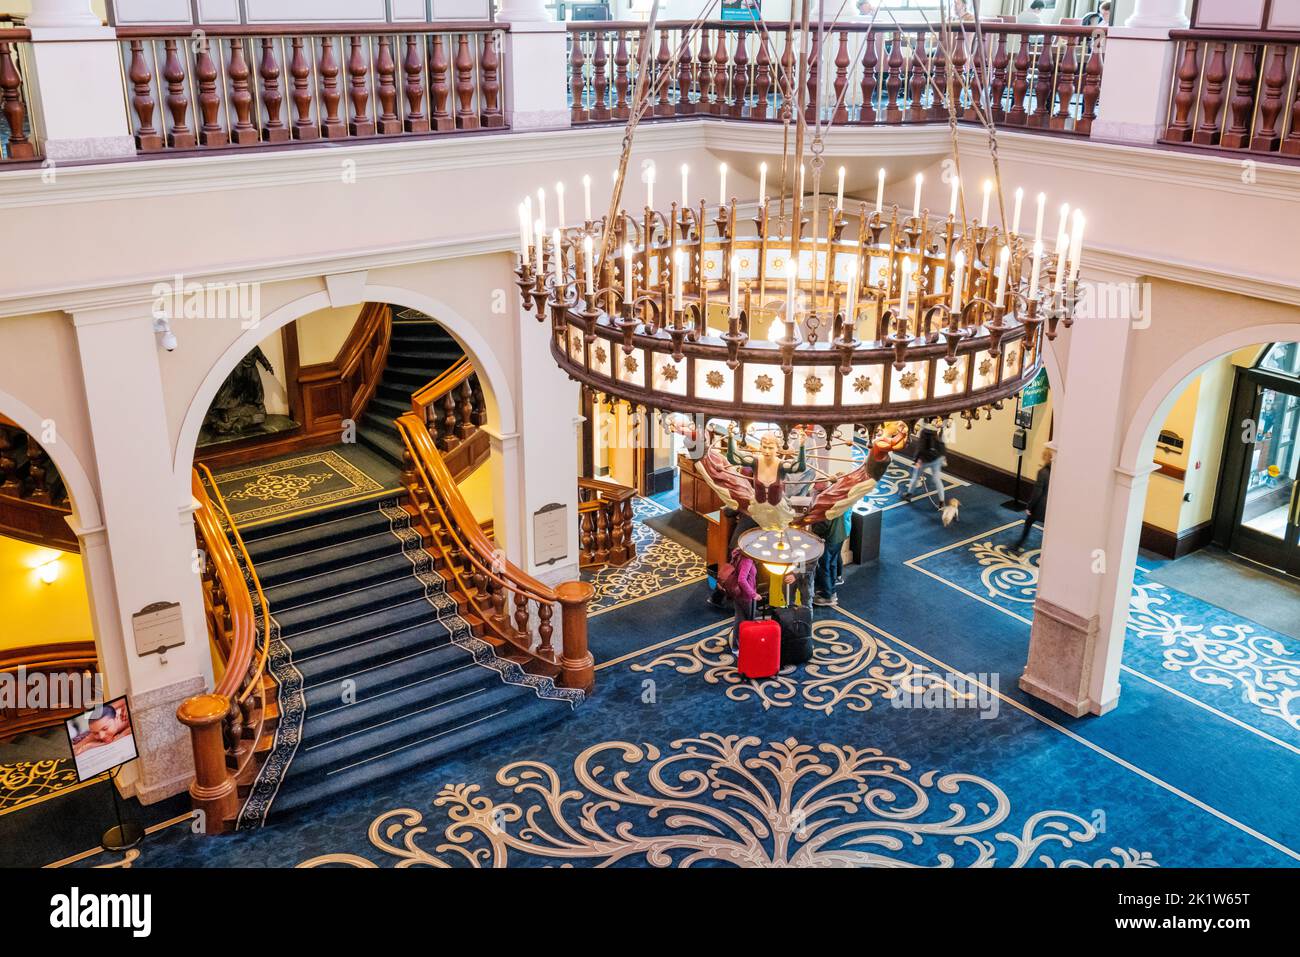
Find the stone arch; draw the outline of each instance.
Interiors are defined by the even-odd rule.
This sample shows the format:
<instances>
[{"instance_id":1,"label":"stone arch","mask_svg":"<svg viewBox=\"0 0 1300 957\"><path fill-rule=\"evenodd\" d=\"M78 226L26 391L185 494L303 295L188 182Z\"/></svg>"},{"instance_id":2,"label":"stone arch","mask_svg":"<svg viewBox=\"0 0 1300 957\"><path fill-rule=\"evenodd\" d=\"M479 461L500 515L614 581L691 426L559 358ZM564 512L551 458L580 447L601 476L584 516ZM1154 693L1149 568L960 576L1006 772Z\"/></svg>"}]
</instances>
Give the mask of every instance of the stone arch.
<instances>
[{"instance_id":1,"label":"stone arch","mask_svg":"<svg viewBox=\"0 0 1300 957\"><path fill-rule=\"evenodd\" d=\"M489 429L497 434L513 434L516 430L516 409L510 378L482 333L455 309L438 299L403 287L367 284L360 291L360 299L416 309L437 320L458 342L478 371L487 407ZM247 330L225 349L215 361L188 405L176 443L173 466L174 476L182 501L188 502L191 467L203 419L222 383L240 359L262 340L292 322L333 305L329 292L322 291L288 302L265 317L257 327Z\"/></svg>"},{"instance_id":2,"label":"stone arch","mask_svg":"<svg viewBox=\"0 0 1300 957\"><path fill-rule=\"evenodd\" d=\"M102 525L102 517L95 487L76 453L65 443L56 442L49 444L42 443L42 447L50 457L63 480L68 492L74 520L77 531L95 529ZM44 428L44 419L37 412L13 395L0 391L0 411L31 436L39 438Z\"/></svg>"}]
</instances>

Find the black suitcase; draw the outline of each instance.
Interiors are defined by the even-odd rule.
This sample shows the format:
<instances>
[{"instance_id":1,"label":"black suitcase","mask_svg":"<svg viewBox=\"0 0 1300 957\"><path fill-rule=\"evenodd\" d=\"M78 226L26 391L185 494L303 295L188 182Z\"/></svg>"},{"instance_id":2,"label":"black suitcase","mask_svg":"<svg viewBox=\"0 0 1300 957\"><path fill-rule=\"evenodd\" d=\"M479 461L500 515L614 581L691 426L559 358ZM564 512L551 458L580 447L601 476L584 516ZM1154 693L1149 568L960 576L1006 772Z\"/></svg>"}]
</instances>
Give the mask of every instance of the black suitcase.
<instances>
[{"instance_id":1,"label":"black suitcase","mask_svg":"<svg viewBox=\"0 0 1300 957\"><path fill-rule=\"evenodd\" d=\"M811 607L804 605L773 609L773 615L781 626L781 666L804 664L813 658L813 641L812 636L813 620Z\"/></svg>"}]
</instances>

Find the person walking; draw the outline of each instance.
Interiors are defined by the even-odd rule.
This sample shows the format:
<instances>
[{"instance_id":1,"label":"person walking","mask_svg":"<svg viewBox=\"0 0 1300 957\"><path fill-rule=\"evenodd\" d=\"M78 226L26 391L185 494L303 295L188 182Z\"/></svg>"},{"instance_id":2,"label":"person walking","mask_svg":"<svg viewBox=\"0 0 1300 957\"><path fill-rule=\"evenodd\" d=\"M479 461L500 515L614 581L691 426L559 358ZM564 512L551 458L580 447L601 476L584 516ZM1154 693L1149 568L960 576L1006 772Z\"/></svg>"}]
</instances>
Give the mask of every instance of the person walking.
<instances>
[{"instance_id":1,"label":"person walking","mask_svg":"<svg viewBox=\"0 0 1300 957\"><path fill-rule=\"evenodd\" d=\"M938 494L938 507L942 508L945 503L946 491L942 478L942 469L945 464L946 447L938 424L934 422L925 422L918 435L918 447L910 478L903 497L903 501L909 503L914 499L914 490L924 471L929 473Z\"/></svg>"},{"instance_id":2,"label":"person walking","mask_svg":"<svg viewBox=\"0 0 1300 957\"><path fill-rule=\"evenodd\" d=\"M1049 488L1053 451L1044 448L1041 466L1036 479L1034 488L1027 506L1026 515L1020 536L1012 550L1018 554L1023 552L1025 544L1034 525L1044 519Z\"/></svg>"},{"instance_id":3,"label":"person walking","mask_svg":"<svg viewBox=\"0 0 1300 957\"><path fill-rule=\"evenodd\" d=\"M824 550L817 563L816 570L813 604L819 606L834 606L838 604L837 589L843 578L843 546L848 536L847 525L850 516L846 513L835 519L820 523L813 527L813 532L823 539Z\"/></svg>"}]
</instances>

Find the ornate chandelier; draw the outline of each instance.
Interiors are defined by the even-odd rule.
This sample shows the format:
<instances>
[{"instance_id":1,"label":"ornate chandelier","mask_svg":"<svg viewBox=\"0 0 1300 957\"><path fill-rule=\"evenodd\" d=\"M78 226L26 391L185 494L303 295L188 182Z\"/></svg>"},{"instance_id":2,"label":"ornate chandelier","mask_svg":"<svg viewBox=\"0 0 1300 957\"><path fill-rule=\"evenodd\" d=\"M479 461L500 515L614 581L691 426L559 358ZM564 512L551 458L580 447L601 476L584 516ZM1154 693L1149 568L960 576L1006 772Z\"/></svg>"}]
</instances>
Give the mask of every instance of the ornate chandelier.
<instances>
[{"instance_id":1,"label":"ornate chandelier","mask_svg":"<svg viewBox=\"0 0 1300 957\"><path fill-rule=\"evenodd\" d=\"M1008 229L990 223L991 182L984 183L982 216L969 222L959 213L960 183L953 178L950 211L942 219L921 206L923 178L918 174L911 210L883 203L884 171L880 170L875 204L845 205L842 167L837 196L767 197L764 163L757 206L743 208L726 193L727 166L721 166L719 204L688 203L688 168L682 167L682 201L655 208L653 167L647 170L644 207L593 220L590 211L590 179L583 177L587 216L580 227L564 222L563 190L557 186L560 224L547 236L545 191L539 191L536 219L530 197L520 208L520 259L517 278L525 306L552 323L552 355L572 378L599 392L648 408L735 421L840 425L974 414L1027 386L1042 365L1043 336L1054 339L1059 323L1072 324L1085 219L1062 208L1053 257L1044 255L1044 195L1039 195L1033 238L1021 232L1023 191L1016 191L1014 215Z\"/></svg>"}]
</instances>

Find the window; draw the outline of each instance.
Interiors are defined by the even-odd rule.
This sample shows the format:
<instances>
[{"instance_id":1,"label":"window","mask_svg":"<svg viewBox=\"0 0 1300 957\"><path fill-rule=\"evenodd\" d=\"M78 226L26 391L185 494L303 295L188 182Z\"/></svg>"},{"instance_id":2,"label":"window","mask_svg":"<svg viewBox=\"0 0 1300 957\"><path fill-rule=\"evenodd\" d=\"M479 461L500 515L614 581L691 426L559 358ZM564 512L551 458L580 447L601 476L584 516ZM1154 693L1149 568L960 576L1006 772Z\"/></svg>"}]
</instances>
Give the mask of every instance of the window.
<instances>
[{"instance_id":1,"label":"window","mask_svg":"<svg viewBox=\"0 0 1300 957\"><path fill-rule=\"evenodd\" d=\"M1300 377L1300 341L1291 343L1277 343L1271 346L1260 360L1257 367L1261 369L1293 377Z\"/></svg>"}]
</instances>

